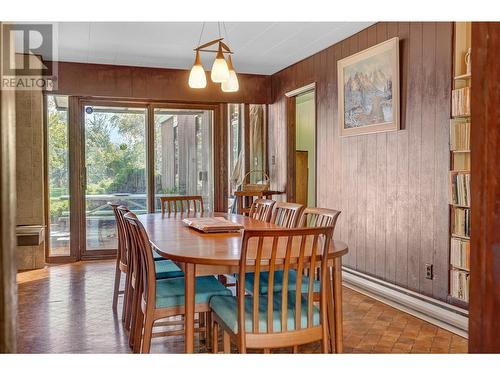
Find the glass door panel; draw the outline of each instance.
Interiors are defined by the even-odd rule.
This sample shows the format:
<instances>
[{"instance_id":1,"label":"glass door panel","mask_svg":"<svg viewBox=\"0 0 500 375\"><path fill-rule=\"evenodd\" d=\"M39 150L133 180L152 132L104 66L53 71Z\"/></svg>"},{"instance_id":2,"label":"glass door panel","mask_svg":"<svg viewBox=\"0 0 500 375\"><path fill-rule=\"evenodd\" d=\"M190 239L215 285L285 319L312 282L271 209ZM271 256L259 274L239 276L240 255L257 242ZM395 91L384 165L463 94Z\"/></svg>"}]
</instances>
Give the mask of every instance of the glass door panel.
<instances>
[{"instance_id":1,"label":"glass door panel","mask_svg":"<svg viewBox=\"0 0 500 375\"><path fill-rule=\"evenodd\" d=\"M85 217L86 251L108 250L117 248L117 239L115 218L112 209L107 205L110 201L125 205L136 214L147 213L146 144L146 124L147 114L145 108L132 108L101 106L85 106L85 157L84 164L86 177L84 186L85 196Z\"/></svg>"},{"instance_id":2,"label":"glass door panel","mask_svg":"<svg viewBox=\"0 0 500 375\"><path fill-rule=\"evenodd\" d=\"M69 155L68 100L68 96L59 96L47 95L47 146L48 202L48 230L49 234L48 255L50 257L70 256L70 208L69 201L70 197L69 188Z\"/></svg>"},{"instance_id":3,"label":"glass door panel","mask_svg":"<svg viewBox=\"0 0 500 375\"><path fill-rule=\"evenodd\" d=\"M213 111L206 110L154 109L154 172L155 210L160 212L161 208L159 197L171 195L202 195L205 210L212 211L213 205Z\"/></svg>"}]
</instances>

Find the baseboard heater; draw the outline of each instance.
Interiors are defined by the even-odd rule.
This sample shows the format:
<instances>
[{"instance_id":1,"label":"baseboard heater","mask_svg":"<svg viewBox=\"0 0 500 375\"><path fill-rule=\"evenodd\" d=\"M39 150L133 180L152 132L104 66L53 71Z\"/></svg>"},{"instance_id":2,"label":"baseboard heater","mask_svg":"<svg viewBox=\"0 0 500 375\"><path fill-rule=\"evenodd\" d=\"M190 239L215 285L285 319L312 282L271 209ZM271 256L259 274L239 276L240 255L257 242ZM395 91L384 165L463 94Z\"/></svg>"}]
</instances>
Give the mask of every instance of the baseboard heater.
<instances>
[{"instance_id":1,"label":"baseboard heater","mask_svg":"<svg viewBox=\"0 0 500 375\"><path fill-rule=\"evenodd\" d=\"M466 338L468 337L468 311L448 304L394 285L343 266L343 285L347 287L407 313L421 319Z\"/></svg>"}]
</instances>

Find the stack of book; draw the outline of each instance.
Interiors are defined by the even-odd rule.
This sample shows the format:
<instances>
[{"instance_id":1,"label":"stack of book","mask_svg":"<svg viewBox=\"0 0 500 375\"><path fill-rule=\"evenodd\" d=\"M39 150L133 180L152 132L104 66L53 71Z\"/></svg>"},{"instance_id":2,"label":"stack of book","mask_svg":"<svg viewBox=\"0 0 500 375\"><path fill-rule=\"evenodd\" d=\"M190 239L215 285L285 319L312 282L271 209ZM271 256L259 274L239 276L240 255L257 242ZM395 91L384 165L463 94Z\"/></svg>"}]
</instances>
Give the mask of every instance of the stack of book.
<instances>
[{"instance_id":1,"label":"stack of book","mask_svg":"<svg viewBox=\"0 0 500 375\"><path fill-rule=\"evenodd\" d=\"M464 271L454 269L450 271L450 293L452 297L468 302L469 300L469 273Z\"/></svg>"},{"instance_id":2,"label":"stack of book","mask_svg":"<svg viewBox=\"0 0 500 375\"><path fill-rule=\"evenodd\" d=\"M454 213L453 230L453 234L457 236L468 238L470 237L470 209L466 208L461 208L455 207L453 211Z\"/></svg>"},{"instance_id":3,"label":"stack of book","mask_svg":"<svg viewBox=\"0 0 500 375\"><path fill-rule=\"evenodd\" d=\"M456 89L452 91L452 117L459 116L470 116L470 87L465 87L463 88Z\"/></svg>"},{"instance_id":4,"label":"stack of book","mask_svg":"<svg viewBox=\"0 0 500 375\"><path fill-rule=\"evenodd\" d=\"M463 270L469 270L470 268L469 264L470 254L470 243L468 240L464 240L459 238L452 238L451 243L451 252L450 259L452 266L459 268Z\"/></svg>"},{"instance_id":5,"label":"stack of book","mask_svg":"<svg viewBox=\"0 0 500 375\"><path fill-rule=\"evenodd\" d=\"M451 204L456 205L470 207L470 173L451 173Z\"/></svg>"},{"instance_id":6,"label":"stack of book","mask_svg":"<svg viewBox=\"0 0 500 375\"><path fill-rule=\"evenodd\" d=\"M466 151L470 150L470 121L465 121L451 120L450 129L450 151Z\"/></svg>"}]
</instances>

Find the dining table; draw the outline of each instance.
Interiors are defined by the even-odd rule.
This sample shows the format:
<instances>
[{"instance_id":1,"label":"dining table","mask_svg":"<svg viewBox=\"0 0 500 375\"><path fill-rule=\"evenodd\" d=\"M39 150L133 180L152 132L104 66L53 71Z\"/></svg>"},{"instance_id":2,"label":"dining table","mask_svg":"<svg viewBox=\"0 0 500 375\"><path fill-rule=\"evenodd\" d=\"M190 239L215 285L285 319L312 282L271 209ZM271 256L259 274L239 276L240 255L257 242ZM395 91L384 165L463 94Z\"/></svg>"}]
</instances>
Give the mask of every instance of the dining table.
<instances>
[{"instance_id":1,"label":"dining table","mask_svg":"<svg viewBox=\"0 0 500 375\"><path fill-rule=\"evenodd\" d=\"M275 224L257 220L243 215L213 212L202 213L151 213L138 216L148 235L151 243L156 252L166 259L170 259L178 265L184 273L185 281L185 314L184 318L185 326L185 353L194 353L195 331L195 277L199 276L233 274L238 273L241 251L242 236L241 231L222 233L204 233L188 226L183 220L187 218L200 217L223 217L233 222L241 224L244 229L258 229L283 228ZM348 245L342 241L332 240L328 254L332 284L329 305L333 311L333 323L335 339L335 353L342 353L342 256L348 253Z\"/></svg>"}]
</instances>

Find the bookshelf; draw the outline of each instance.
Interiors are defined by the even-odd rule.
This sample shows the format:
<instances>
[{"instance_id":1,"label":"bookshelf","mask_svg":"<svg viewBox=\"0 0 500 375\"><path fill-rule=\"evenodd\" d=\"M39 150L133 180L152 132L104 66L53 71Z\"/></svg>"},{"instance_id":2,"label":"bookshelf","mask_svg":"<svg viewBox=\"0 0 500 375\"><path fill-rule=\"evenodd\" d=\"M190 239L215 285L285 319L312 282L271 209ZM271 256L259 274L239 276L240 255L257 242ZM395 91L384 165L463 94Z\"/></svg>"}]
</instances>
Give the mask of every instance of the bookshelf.
<instances>
[{"instance_id":1,"label":"bookshelf","mask_svg":"<svg viewBox=\"0 0 500 375\"><path fill-rule=\"evenodd\" d=\"M468 307L469 295L470 261L470 133L471 124L470 117L471 76L470 69L467 69L466 56L471 46L471 22L456 22L454 37L454 77L452 87L450 130L450 159L449 188L450 224L450 241L449 298L451 303L464 307Z\"/></svg>"}]
</instances>

